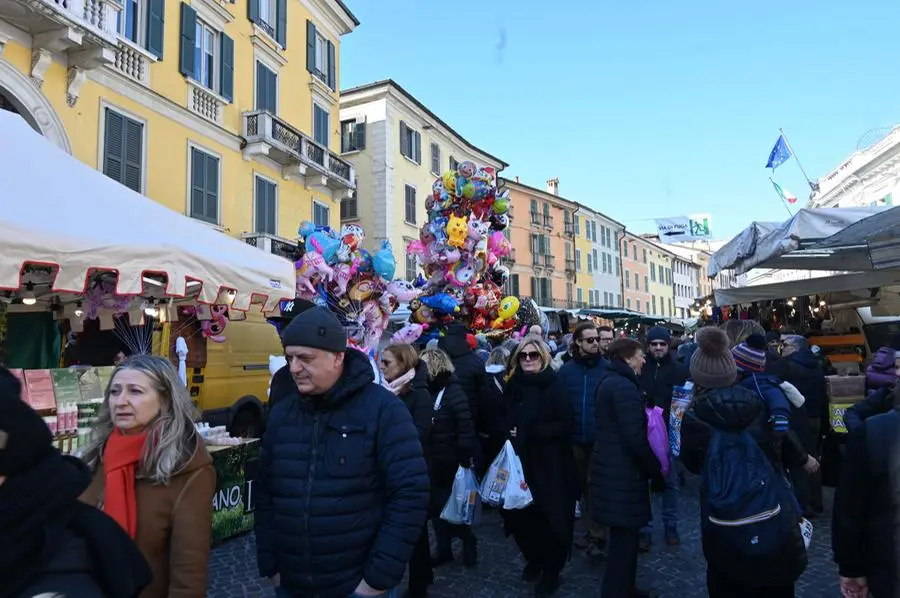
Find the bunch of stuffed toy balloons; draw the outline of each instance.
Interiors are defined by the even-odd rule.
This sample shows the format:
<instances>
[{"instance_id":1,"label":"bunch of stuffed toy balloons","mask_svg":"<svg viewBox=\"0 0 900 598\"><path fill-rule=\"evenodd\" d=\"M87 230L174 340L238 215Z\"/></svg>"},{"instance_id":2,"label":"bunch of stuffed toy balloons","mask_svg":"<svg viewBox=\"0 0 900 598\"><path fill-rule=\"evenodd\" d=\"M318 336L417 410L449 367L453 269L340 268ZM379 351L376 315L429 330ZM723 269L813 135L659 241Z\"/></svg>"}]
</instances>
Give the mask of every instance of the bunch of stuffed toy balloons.
<instances>
[{"instance_id":1,"label":"bunch of stuffed toy balloons","mask_svg":"<svg viewBox=\"0 0 900 598\"><path fill-rule=\"evenodd\" d=\"M367 352L376 349L392 313L396 310L400 303L414 300L420 293L411 282L393 279L397 264L390 243L386 240L374 254L362 248L365 232L359 225L343 225L339 232L327 227L318 227L309 222L303 222L298 231L304 254L296 263L297 296L312 301L333 311L346 327L350 341L359 348Z\"/></svg>"},{"instance_id":2,"label":"bunch of stuffed toy balloons","mask_svg":"<svg viewBox=\"0 0 900 598\"><path fill-rule=\"evenodd\" d=\"M515 327L519 301L516 297L503 297L502 288L509 276L509 269L501 263L501 258L511 251L510 243L503 232L509 225L509 196L506 190L498 191L495 170L490 167L477 167L471 160L458 163L456 171L449 171L435 181L432 195L425 200L429 220L421 229L419 239L408 244L407 251L416 257L424 272L417 284L422 290L422 294L410 302L411 323L427 330L432 337L453 320L463 321L472 333L495 335L506 333Z\"/></svg>"}]
</instances>

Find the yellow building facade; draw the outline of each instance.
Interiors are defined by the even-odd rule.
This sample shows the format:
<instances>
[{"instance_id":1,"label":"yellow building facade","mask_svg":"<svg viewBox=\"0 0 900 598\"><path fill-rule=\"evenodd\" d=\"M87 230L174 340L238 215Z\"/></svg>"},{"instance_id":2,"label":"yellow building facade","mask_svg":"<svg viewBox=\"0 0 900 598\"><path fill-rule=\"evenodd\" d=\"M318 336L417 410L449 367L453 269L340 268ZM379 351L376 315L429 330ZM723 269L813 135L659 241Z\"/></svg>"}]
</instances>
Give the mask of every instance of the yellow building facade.
<instances>
[{"instance_id":1,"label":"yellow building facade","mask_svg":"<svg viewBox=\"0 0 900 598\"><path fill-rule=\"evenodd\" d=\"M673 317L675 313L674 299L673 262L675 258L674 254L654 243L649 243L648 252L648 262L649 270L647 275L649 279L647 287L650 295L650 307L644 311L649 315L664 317Z\"/></svg>"},{"instance_id":2,"label":"yellow building facade","mask_svg":"<svg viewBox=\"0 0 900 598\"><path fill-rule=\"evenodd\" d=\"M575 269L575 302L577 307L599 307L593 304L594 297L593 254L594 244L590 235L586 223L592 221L596 215L594 211L580 204L573 215L574 251L573 257Z\"/></svg>"},{"instance_id":3,"label":"yellow building facade","mask_svg":"<svg viewBox=\"0 0 900 598\"><path fill-rule=\"evenodd\" d=\"M432 194L433 182L447 170L454 169L459 162L469 160L480 166L491 166L499 173L508 165L500 159L473 145L396 82L392 80L383 80L341 91L341 143L342 157L353 165L359 180L358 191L353 198L342 203L341 223L359 224L366 232L365 246L374 252L384 240L389 240L398 259L398 275L414 281L418 271L415 257L407 254L402 264L400 258L409 242L419 238L420 227L428 220L424 201Z\"/></svg>"},{"instance_id":4,"label":"yellow building facade","mask_svg":"<svg viewBox=\"0 0 900 598\"><path fill-rule=\"evenodd\" d=\"M353 166L339 157L339 107L340 37L353 31L359 23L340 0L241 0L232 3L215 0L168 1L160 0L80 0L63 3L52 0L0 0L0 108L18 112L40 133L89 166L172 209L271 250L272 240L296 239L298 224L305 219L337 227L340 200L352 195L356 178Z\"/></svg>"}]
</instances>

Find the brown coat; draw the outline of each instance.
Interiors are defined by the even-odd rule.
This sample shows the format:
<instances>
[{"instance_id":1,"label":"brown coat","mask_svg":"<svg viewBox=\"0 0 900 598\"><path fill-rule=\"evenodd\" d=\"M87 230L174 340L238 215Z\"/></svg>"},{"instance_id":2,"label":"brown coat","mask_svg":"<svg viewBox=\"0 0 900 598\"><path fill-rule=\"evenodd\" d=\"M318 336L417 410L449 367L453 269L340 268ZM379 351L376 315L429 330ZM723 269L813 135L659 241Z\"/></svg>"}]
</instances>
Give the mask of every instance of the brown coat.
<instances>
[{"instance_id":1,"label":"brown coat","mask_svg":"<svg viewBox=\"0 0 900 598\"><path fill-rule=\"evenodd\" d=\"M190 462L172 477L168 486L156 485L145 479L137 479L136 486L138 517L136 543L153 571L153 582L140 594L140 598L206 598L207 562L210 549L212 526L212 503L216 486L216 475L211 456L200 439L198 446ZM101 507L105 484L105 475L102 463L95 472L92 482L80 499L89 504Z\"/></svg>"}]
</instances>

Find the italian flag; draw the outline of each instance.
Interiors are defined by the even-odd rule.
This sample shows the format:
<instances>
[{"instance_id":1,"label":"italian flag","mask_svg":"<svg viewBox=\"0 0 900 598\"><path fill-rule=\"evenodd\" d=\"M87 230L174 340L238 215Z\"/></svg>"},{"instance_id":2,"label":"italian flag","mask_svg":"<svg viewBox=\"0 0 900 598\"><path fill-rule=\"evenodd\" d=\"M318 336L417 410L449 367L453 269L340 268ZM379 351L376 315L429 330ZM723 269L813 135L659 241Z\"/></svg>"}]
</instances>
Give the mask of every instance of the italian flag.
<instances>
[{"instance_id":1,"label":"italian flag","mask_svg":"<svg viewBox=\"0 0 900 598\"><path fill-rule=\"evenodd\" d=\"M784 189L773 180L770 179L776 191L783 200L791 204L797 203L797 197L791 193L786 189Z\"/></svg>"}]
</instances>

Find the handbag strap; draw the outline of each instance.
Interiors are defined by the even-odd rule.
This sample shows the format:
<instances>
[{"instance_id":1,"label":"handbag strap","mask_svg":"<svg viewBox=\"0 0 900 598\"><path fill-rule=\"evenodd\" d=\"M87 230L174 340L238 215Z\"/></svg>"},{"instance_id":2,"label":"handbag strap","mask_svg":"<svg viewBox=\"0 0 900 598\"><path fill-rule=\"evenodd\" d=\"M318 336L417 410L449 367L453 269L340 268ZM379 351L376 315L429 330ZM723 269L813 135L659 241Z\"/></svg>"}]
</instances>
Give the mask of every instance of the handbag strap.
<instances>
[{"instance_id":1,"label":"handbag strap","mask_svg":"<svg viewBox=\"0 0 900 598\"><path fill-rule=\"evenodd\" d=\"M435 400L433 409L435 412L440 410L445 389L441 389L438 394Z\"/></svg>"}]
</instances>

